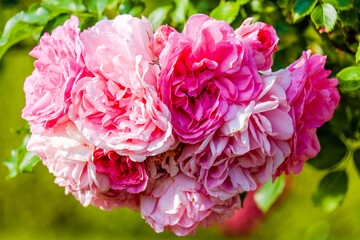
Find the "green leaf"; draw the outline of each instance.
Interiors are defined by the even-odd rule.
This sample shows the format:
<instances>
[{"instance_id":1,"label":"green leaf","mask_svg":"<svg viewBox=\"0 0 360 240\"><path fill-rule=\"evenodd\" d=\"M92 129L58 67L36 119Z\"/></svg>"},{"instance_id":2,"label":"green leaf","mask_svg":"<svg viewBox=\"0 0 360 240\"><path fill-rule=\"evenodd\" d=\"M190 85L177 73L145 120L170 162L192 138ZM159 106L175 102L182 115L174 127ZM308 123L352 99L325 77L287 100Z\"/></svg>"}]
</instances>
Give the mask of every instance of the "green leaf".
<instances>
[{"instance_id":1,"label":"green leaf","mask_svg":"<svg viewBox=\"0 0 360 240\"><path fill-rule=\"evenodd\" d=\"M316 5L318 1L319 0L297 0L292 10L293 16L293 21L295 22L307 15L313 10Z\"/></svg>"},{"instance_id":2,"label":"green leaf","mask_svg":"<svg viewBox=\"0 0 360 240\"><path fill-rule=\"evenodd\" d=\"M360 149L359 149L355 151L353 156L355 165L358 172L360 175Z\"/></svg>"},{"instance_id":3,"label":"green leaf","mask_svg":"<svg viewBox=\"0 0 360 240\"><path fill-rule=\"evenodd\" d=\"M141 2L139 2L139 4L135 6L130 10L129 14L133 16L138 16L142 13L145 8L145 4Z\"/></svg>"},{"instance_id":4,"label":"green leaf","mask_svg":"<svg viewBox=\"0 0 360 240\"><path fill-rule=\"evenodd\" d=\"M87 9L86 8L82 2L81 0L44 0L42 4L42 6L46 8L51 10L52 12L57 13L72 12L70 13L83 12Z\"/></svg>"},{"instance_id":5,"label":"green leaf","mask_svg":"<svg viewBox=\"0 0 360 240\"><path fill-rule=\"evenodd\" d=\"M169 13L172 8L172 6L170 5L166 6L165 6L157 8L149 14L148 19L151 23L154 31L159 25L160 25L164 23L167 18L167 17Z\"/></svg>"},{"instance_id":6,"label":"green leaf","mask_svg":"<svg viewBox=\"0 0 360 240\"><path fill-rule=\"evenodd\" d=\"M0 39L0 60L7 50L9 48L15 44L28 37L34 35L32 34L39 33L43 29L43 25L45 25L50 18L51 15L49 11L42 7L40 7L37 4L35 8L34 6L31 11L25 12L23 11L17 14L9 20L6 24L2 35Z\"/></svg>"},{"instance_id":7,"label":"green leaf","mask_svg":"<svg viewBox=\"0 0 360 240\"><path fill-rule=\"evenodd\" d=\"M225 1L221 1L221 2L216 8L211 11L210 16L218 20L224 20L229 24L230 24L234 21L238 14L240 10L240 4L239 2L229 1L223 2Z\"/></svg>"},{"instance_id":8,"label":"green leaf","mask_svg":"<svg viewBox=\"0 0 360 240\"><path fill-rule=\"evenodd\" d=\"M337 17L337 13L335 9L331 4L327 3L317 6L311 14L311 18L314 23L316 26L320 31L329 32L334 28L336 21Z\"/></svg>"},{"instance_id":9,"label":"green leaf","mask_svg":"<svg viewBox=\"0 0 360 240\"><path fill-rule=\"evenodd\" d=\"M131 10L133 6L132 6L133 4L131 0L123 0L120 5L119 8L119 14L128 14Z\"/></svg>"},{"instance_id":10,"label":"green leaf","mask_svg":"<svg viewBox=\"0 0 360 240\"><path fill-rule=\"evenodd\" d=\"M247 197L247 192L246 191L239 194L239 195L241 203L241 207L244 207L244 203L243 205L246 195Z\"/></svg>"},{"instance_id":11,"label":"green leaf","mask_svg":"<svg viewBox=\"0 0 360 240\"><path fill-rule=\"evenodd\" d=\"M26 152L23 158L21 164L20 162L19 170L22 172L32 172L33 167L39 162L42 160L32 152Z\"/></svg>"},{"instance_id":12,"label":"green leaf","mask_svg":"<svg viewBox=\"0 0 360 240\"><path fill-rule=\"evenodd\" d=\"M30 135L27 135L24 139L22 145L19 147L11 151L11 157L8 159L4 161L5 167L6 165L9 170L9 172L7 176L8 179L14 178L16 176L20 173L25 172L31 172L33 168L40 160L35 154L26 150L27 143L29 138L30 138Z\"/></svg>"},{"instance_id":13,"label":"green leaf","mask_svg":"<svg viewBox=\"0 0 360 240\"><path fill-rule=\"evenodd\" d=\"M357 24L358 20L358 16L357 12L353 9L351 9L347 11L342 11L338 12L338 18L343 26L353 26Z\"/></svg>"},{"instance_id":14,"label":"green leaf","mask_svg":"<svg viewBox=\"0 0 360 240\"><path fill-rule=\"evenodd\" d=\"M347 91L353 91L360 88L360 67L356 66L352 66L341 70L337 75L338 80L339 78L340 87L342 90Z\"/></svg>"},{"instance_id":15,"label":"green leaf","mask_svg":"<svg viewBox=\"0 0 360 240\"><path fill-rule=\"evenodd\" d=\"M176 6L176 7L173 13L172 17L173 21L177 23L181 23L185 22L189 4L189 0L175 0Z\"/></svg>"},{"instance_id":16,"label":"green leaf","mask_svg":"<svg viewBox=\"0 0 360 240\"><path fill-rule=\"evenodd\" d=\"M348 187L348 178L346 173L343 169L339 171L331 172L324 176L320 182L317 191L313 196L313 200L316 206L320 207L326 212L331 212L335 210L340 207L344 200Z\"/></svg>"},{"instance_id":17,"label":"green leaf","mask_svg":"<svg viewBox=\"0 0 360 240\"><path fill-rule=\"evenodd\" d=\"M83 2L89 12L95 13L99 15L97 16L102 16L102 14L104 10L107 5L108 0L83 0Z\"/></svg>"},{"instance_id":18,"label":"green leaf","mask_svg":"<svg viewBox=\"0 0 360 240\"><path fill-rule=\"evenodd\" d=\"M360 41L356 52L355 58L356 62L357 64L360 60Z\"/></svg>"},{"instance_id":19,"label":"green leaf","mask_svg":"<svg viewBox=\"0 0 360 240\"><path fill-rule=\"evenodd\" d=\"M259 207L263 212L267 212L275 202L281 194L283 191L285 187L285 177L286 176L282 175L276 179L274 183L270 181L263 185L260 190L255 193L254 198L256 202Z\"/></svg>"},{"instance_id":20,"label":"green leaf","mask_svg":"<svg viewBox=\"0 0 360 240\"><path fill-rule=\"evenodd\" d=\"M352 1L350 0L323 0L324 3L328 3L335 7L338 10L347 10L351 8L352 6Z\"/></svg>"},{"instance_id":21,"label":"green leaf","mask_svg":"<svg viewBox=\"0 0 360 240\"><path fill-rule=\"evenodd\" d=\"M314 158L307 161L307 163L308 163L314 167L321 170L330 168L334 166L340 162L343 158L345 155L347 151L347 149L345 145L338 137L334 135L329 133L329 131L327 131L323 133L320 131L318 132L318 136L321 146L321 150L318 155Z\"/></svg>"}]
</instances>

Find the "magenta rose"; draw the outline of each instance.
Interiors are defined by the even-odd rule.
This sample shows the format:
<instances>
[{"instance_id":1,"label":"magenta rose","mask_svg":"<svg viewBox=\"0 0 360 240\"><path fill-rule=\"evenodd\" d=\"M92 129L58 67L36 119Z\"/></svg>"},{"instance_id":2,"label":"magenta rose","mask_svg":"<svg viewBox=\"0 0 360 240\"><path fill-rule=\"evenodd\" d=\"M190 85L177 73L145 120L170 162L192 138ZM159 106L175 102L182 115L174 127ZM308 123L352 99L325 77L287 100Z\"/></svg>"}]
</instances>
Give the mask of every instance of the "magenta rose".
<instances>
[{"instance_id":1,"label":"magenta rose","mask_svg":"<svg viewBox=\"0 0 360 240\"><path fill-rule=\"evenodd\" d=\"M284 70L273 73L267 73L261 76L266 86L258 97L247 105L231 105L231 114L222 126L212 137L208 143L204 142L200 144L192 145L186 145L182 154L178 159L180 169L187 175L202 183L209 195L223 200L231 198L242 192L254 190L257 188L257 183L264 183L270 180L272 176L290 153L290 140L293 135L294 130L291 117L289 115L289 107L286 98L285 92L289 85L290 71Z\"/></svg>"},{"instance_id":2,"label":"magenta rose","mask_svg":"<svg viewBox=\"0 0 360 240\"><path fill-rule=\"evenodd\" d=\"M170 110L174 131L182 142L194 144L203 140L212 135L224 122L224 116L228 113L230 105L234 103L239 104L249 102L257 97L263 88L263 83L257 70L249 45L236 35L233 29L224 21L218 21L202 14L196 14L189 18L185 25L183 33L173 32L169 35L169 39L159 57L161 71L159 82L161 98Z\"/></svg>"},{"instance_id":3,"label":"magenta rose","mask_svg":"<svg viewBox=\"0 0 360 240\"><path fill-rule=\"evenodd\" d=\"M120 155L126 155L135 161L144 161L147 156L152 156L164 152L170 148L174 142L174 137L172 131L171 116L167 107L159 98L157 90L159 67L155 62L155 57L150 47L150 42L152 35L152 28L150 22L144 18L140 20L129 15L121 15L112 20L102 20L92 27L84 31L81 36L84 48L85 63L94 76L81 78L77 81L72 90L72 104L69 111L69 116L86 138L96 146L102 149L115 151Z\"/></svg>"},{"instance_id":4,"label":"magenta rose","mask_svg":"<svg viewBox=\"0 0 360 240\"><path fill-rule=\"evenodd\" d=\"M134 162L126 156L119 156L116 152L112 151L108 151L101 149L96 149L93 154L93 162L96 168L99 173L104 173L109 176L109 180L110 188L116 190L124 190L130 193L138 193L143 191L146 189L148 178L144 162Z\"/></svg>"},{"instance_id":5,"label":"magenta rose","mask_svg":"<svg viewBox=\"0 0 360 240\"><path fill-rule=\"evenodd\" d=\"M257 22L252 24L249 23L254 19L252 18L247 18L238 29L235 30L235 33L242 37L246 43L247 42L253 50L253 56L255 60L256 65L259 71L265 71L270 69L273 63L272 55L277 49L277 44L279 39L274 28L267 24L261 22Z\"/></svg>"},{"instance_id":6,"label":"magenta rose","mask_svg":"<svg viewBox=\"0 0 360 240\"><path fill-rule=\"evenodd\" d=\"M331 71L324 69L326 57L316 54L311 56L311 51L303 52L303 56L288 67L291 72L291 84L286 93L288 100L291 107L290 114L293 120L295 131L291 142L292 146L292 153L279 168L276 174L278 176L283 172L288 174L291 172L298 173L302 170L304 162L310 158L315 157L320 150L320 145L316 133L316 129L324 123L332 118L334 111L338 105L340 98L339 91L335 88L339 81L335 78L328 78Z\"/></svg>"},{"instance_id":7,"label":"magenta rose","mask_svg":"<svg viewBox=\"0 0 360 240\"><path fill-rule=\"evenodd\" d=\"M53 30L51 35L45 33L40 40L40 44L31 51L30 55L38 59L34 62L35 68L32 74L25 80L24 87L26 101L26 105L21 116L30 123L32 133L40 133L54 126L59 123L64 122L68 119L67 115L69 107L71 103L71 90L76 79L83 73L85 74L84 63L82 52L83 48L80 39L80 32L78 19L73 16L62 25Z\"/></svg>"}]
</instances>

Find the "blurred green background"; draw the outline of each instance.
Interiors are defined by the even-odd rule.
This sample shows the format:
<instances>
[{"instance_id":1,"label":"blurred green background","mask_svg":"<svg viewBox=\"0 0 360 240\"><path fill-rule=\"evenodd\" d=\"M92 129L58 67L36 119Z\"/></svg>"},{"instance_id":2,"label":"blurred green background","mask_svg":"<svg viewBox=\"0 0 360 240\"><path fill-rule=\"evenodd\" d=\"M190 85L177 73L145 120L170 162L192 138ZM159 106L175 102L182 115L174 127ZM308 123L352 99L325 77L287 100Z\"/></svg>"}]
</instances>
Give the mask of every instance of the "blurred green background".
<instances>
[{"instance_id":1,"label":"blurred green background","mask_svg":"<svg viewBox=\"0 0 360 240\"><path fill-rule=\"evenodd\" d=\"M41 163L36 166L33 173L20 175L12 180L6 181L7 169L2 163L0 169L0 239L138 239L173 239L178 238L173 233L166 231L160 234L156 234L141 217L139 213L126 209L117 209L109 212L101 210L91 206L84 208L73 196L64 194L64 189L54 184L54 178ZM268 214L255 233L246 239L297 239L302 240L351 239L360 239L360 187L359 176L351 162L347 169L349 177L349 186L346 198L341 208L330 214L324 213L320 208L316 208L311 199L317 187L319 180L326 174L306 164L304 170L298 175L292 177L291 189ZM0 143L1 161L9 157L11 150L21 144L23 135L14 133L14 129L25 126L26 122L20 118L21 112L25 102L22 88L24 80L32 72L34 59L27 55L37 41L31 39L22 42L11 48L0 62ZM0 29L2 29L6 21L20 10L25 10L33 1L3 1L0 6ZM239 237L226 237L217 225L207 229L201 228L193 235L183 239L243 239ZM294 57L299 57L303 49L299 49L293 58L285 59L278 59L279 67L283 61L290 63Z\"/></svg>"}]
</instances>

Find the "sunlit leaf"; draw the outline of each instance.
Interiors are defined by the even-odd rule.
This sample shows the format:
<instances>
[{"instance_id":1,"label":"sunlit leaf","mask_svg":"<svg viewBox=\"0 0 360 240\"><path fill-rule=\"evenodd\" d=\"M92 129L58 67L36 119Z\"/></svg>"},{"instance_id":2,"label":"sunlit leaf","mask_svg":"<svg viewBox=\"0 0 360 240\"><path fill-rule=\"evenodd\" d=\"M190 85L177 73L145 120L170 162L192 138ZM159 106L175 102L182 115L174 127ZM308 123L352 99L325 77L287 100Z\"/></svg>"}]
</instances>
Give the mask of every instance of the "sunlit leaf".
<instances>
[{"instance_id":1,"label":"sunlit leaf","mask_svg":"<svg viewBox=\"0 0 360 240\"><path fill-rule=\"evenodd\" d=\"M188 9L189 1L190 0L175 0L176 4L176 8L175 9L172 16L174 22L175 21L177 23L181 23L185 22L186 18L186 14Z\"/></svg>"},{"instance_id":2,"label":"sunlit leaf","mask_svg":"<svg viewBox=\"0 0 360 240\"><path fill-rule=\"evenodd\" d=\"M34 153L28 152L26 148L28 140L31 136L29 135L25 137L21 146L11 151L11 157L8 159L4 161L5 167L6 165L9 171L9 172L7 176L8 179L14 178L16 176L20 173L25 172L31 172L33 168L40 160Z\"/></svg>"},{"instance_id":3,"label":"sunlit leaf","mask_svg":"<svg viewBox=\"0 0 360 240\"><path fill-rule=\"evenodd\" d=\"M292 11L293 15L293 21L295 22L307 15L313 10L316 5L318 1L316 0L297 0Z\"/></svg>"},{"instance_id":4,"label":"sunlit leaf","mask_svg":"<svg viewBox=\"0 0 360 240\"><path fill-rule=\"evenodd\" d=\"M311 18L314 23L321 33L322 32L330 32L334 28L337 18L337 13L335 9L331 4L328 3L317 6L311 14Z\"/></svg>"},{"instance_id":5,"label":"sunlit leaf","mask_svg":"<svg viewBox=\"0 0 360 240\"><path fill-rule=\"evenodd\" d=\"M102 1L94 0L83 0L83 2L89 12L92 12L98 14L100 16L101 16L107 4L107 0L100 0Z\"/></svg>"},{"instance_id":6,"label":"sunlit leaf","mask_svg":"<svg viewBox=\"0 0 360 240\"><path fill-rule=\"evenodd\" d=\"M62 13L67 12L82 12L86 10L86 8L82 2L81 0L44 0L42 4L42 6L46 7L47 9L51 9L52 12Z\"/></svg>"},{"instance_id":7,"label":"sunlit leaf","mask_svg":"<svg viewBox=\"0 0 360 240\"><path fill-rule=\"evenodd\" d=\"M239 12L240 8L240 3L232 1L225 1L227 2L222 1L216 8L211 11L210 16L218 20L224 20L228 23L231 24L235 19Z\"/></svg>"},{"instance_id":8,"label":"sunlit leaf","mask_svg":"<svg viewBox=\"0 0 360 240\"><path fill-rule=\"evenodd\" d=\"M340 88L343 90L348 91L352 91L360 88L360 67L356 66L352 66L341 70L337 75L338 80L339 78Z\"/></svg>"},{"instance_id":9,"label":"sunlit leaf","mask_svg":"<svg viewBox=\"0 0 360 240\"><path fill-rule=\"evenodd\" d=\"M313 200L316 206L320 207L326 212L331 212L339 208L343 202L348 188L348 177L344 169L339 171L331 172L324 176L320 182L317 190L313 196Z\"/></svg>"},{"instance_id":10,"label":"sunlit leaf","mask_svg":"<svg viewBox=\"0 0 360 240\"><path fill-rule=\"evenodd\" d=\"M42 31L43 27L47 22L50 18L51 15L49 11L44 8L37 5L37 8L33 8L31 11L25 12L23 11L17 14L9 20L6 24L2 35L0 39L0 60L7 50L9 48L15 44L26 38Z\"/></svg>"},{"instance_id":11,"label":"sunlit leaf","mask_svg":"<svg viewBox=\"0 0 360 240\"><path fill-rule=\"evenodd\" d=\"M258 206L263 212L267 212L275 202L281 194L283 191L285 187L285 177L286 176L282 175L276 179L274 183L271 182L273 181L270 181L263 185L260 190L255 193L254 198Z\"/></svg>"},{"instance_id":12,"label":"sunlit leaf","mask_svg":"<svg viewBox=\"0 0 360 240\"><path fill-rule=\"evenodd\" d=\"M154 30L160 25L163 24L167 17L169 13L172 8L172 6L168 5L169 6L165 6L157 8L149 14L148 19L151 23Z\"/></svg>"},{"instance_id":13,"label":"sunlit leaf","mask_svg":"<svg viewBox=\"0 0 360 240\"><path fill-rule=\"evenodd\" d=\"M338 10L347 10L351 8L352 6L352 1L350 0L323 0L324 3L328 3L335 7Z\"/></svg>"}]
</instances>

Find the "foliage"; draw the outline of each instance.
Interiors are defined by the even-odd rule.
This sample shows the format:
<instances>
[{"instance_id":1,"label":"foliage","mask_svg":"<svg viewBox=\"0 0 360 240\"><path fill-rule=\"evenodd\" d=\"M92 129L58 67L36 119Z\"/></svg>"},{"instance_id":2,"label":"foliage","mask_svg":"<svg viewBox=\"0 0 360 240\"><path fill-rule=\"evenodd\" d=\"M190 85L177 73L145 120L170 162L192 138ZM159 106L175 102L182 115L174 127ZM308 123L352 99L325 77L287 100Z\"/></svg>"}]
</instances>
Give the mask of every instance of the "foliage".
<instances>
[{"instance_id":1,"label":"foliage","mask_svg":"<svg viewBox=\"0 0 360 240\"><path fill-rule=\"evenodd\" d=\"M8 20L0 38L0 60L9 48L23 40L32 37L36 40L46 32L50 33L56 27L61 24L73 14L79 17L82 29L92 26L98 21L105 18L113 18L119 14L129 14L140 17L142 14L150 19L154 29L160 24L168 24L181 30L187 18L196 13L205 13L217 19L226 21L236 29L246 17L251 17L269 24L275 27L280 38L278 49L274 56L274 70L285 67L299 57L301 49L309 48L315 53L324 54L328 56L326 68L332 70L332 75L339 79L339 88L342 97L339 107L335 112L334 119L319 130L319 138L323 151L308 163L325 174L319 184L318 190L313 196L314 203L329 212L338 208L344 200L349 180L346 173L352 165L360 169L360 55L360 25L358 21L360 12L360 0L275 0L271 1L259 0L234 0L230 1L196 0L174 0L170 1L160 0L149 1L141 0L45 0L30 6L27 11L22 11ZM4 162L10 170L9 178L14 177L17 173L31 170L38 160L26 152L24 144L12 152L12 157ZM274 186L270 182L259 192L258 197L262 194L278 196L281 192L282 187L276 181ZM266 211L276 199L265 203L258 199L259 204Z\"/></svg>"}]
</instances>

